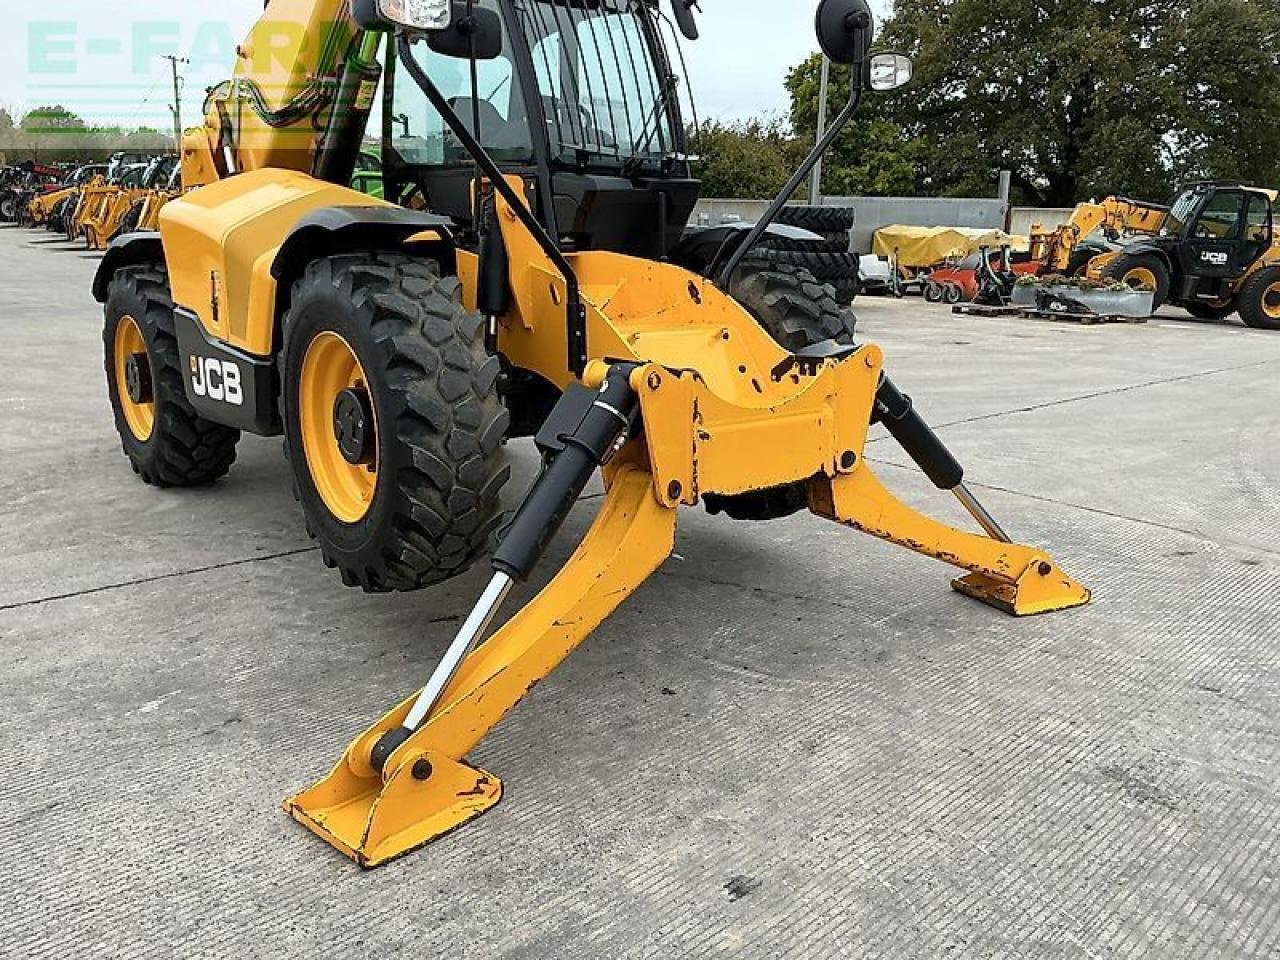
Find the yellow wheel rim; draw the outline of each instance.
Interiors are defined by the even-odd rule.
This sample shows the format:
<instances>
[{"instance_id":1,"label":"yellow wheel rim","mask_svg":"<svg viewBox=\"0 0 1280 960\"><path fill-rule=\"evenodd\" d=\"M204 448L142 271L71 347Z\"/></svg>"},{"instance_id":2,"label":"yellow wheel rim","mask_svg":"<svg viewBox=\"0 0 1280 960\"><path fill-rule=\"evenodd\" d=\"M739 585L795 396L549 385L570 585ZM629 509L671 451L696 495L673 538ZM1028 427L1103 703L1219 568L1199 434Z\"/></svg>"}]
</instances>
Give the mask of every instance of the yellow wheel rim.
<instances>
[{"instance_id":1,"label":"yellow wheel rim","mask_svg":"<svg viewBox=\"0 0 1280 960\"><path fill-rule=\"evenodd\" d=\"M1144 267L1135 267L1126 272L1122 282L1131 287L1145 287L1154 291L1157 287L1157 282L1155 274L1151 269Z\"/></svg>"},{"instance_id":2,"label":"yellow wheel rim","mask_svg":"<svg viewBox=\"0 0 1280 960\"><path fill-rule=\"evenodd\" d=\"M362 422L368 461L350 462L339 441L339 428L335 422L340 398L356 393L367 396L368 379L350 344L336 333L325 331L315 337L307 348L300 377L298 402L299 422L306 460L314 486L332 515L343 523L354 524L363 519L371 507L378 480L378 435L376 418L371 403L367 403L368 422Z\"/></svg>"},{"instance_id":3,"label":"yellow wheel rim","mask_svg":"<svg viewBox=\"0 0 1280 960\"><path fill-rule=\"evenodd\" d=\"M1263 311L1269 318L1276 319L1280 319L1280 282L1276 282L1267 287L1263 293L1261 306Z\"/></svg>"},{"instance_id":4,"label":"yellow wheel rim","mask_svg":"<svg viewBox=\"0 0 1280 960\"><path fill-rule=\"evenodd\" d=\"M119 320L115 331L113 357L117 398L129 430L138 442L145 443L152 437L155 420L155 405L152 393L151 372L146 345L137 322L127 314Z\"/></svg>"}]
</instances>

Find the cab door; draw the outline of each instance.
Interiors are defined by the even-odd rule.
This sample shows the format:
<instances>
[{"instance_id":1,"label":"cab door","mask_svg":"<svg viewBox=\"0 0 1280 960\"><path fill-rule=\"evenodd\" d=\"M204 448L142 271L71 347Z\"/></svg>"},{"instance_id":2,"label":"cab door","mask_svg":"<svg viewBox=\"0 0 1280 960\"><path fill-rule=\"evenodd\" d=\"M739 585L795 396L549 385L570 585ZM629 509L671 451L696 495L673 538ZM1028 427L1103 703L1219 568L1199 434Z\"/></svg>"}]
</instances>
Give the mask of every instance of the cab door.
<instances>
[{"instance_id":1,"label":"cab door","mask_svg":"<svg viewBox=\"0 0 1280 960\"><path fill-rule=\"evenodd\" d=\"M1240 189L1218 189L1205 200L1197 217L1189 227L1182 246L1181 253L1183 270L1188 277L1221 278L1235 276L1244 239L1246 194Z\"/></svg>"},{"instance_id":2,"label":"cab door","mask_svg":"<svg viewBox=\"0 0 1280 960\"><path fill-rule=\"evenodd\" d=\"M1244 240L1238 249L1233 272L1237 275L1242 274L1271 247L1273 240L1273 210L1271 201L1264 193L1247 193L1247 200L1244 227Z\"/></svg>"}]
</instances>

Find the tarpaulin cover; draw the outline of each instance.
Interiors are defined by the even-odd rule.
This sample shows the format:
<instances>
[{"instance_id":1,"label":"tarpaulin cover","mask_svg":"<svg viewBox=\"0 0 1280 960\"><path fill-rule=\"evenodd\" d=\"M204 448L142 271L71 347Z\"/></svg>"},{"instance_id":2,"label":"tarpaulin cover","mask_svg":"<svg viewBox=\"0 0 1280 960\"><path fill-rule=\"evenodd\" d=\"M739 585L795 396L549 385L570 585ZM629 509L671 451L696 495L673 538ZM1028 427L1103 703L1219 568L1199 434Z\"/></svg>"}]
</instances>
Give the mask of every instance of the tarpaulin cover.
<instances>
[{"instance_id":1,"label":"tarpaulin cover","mask_svg":"<svg viewBox=\"0 0 1280 960\"><path fill-rule=\"evenodd\" d=\"M1007 243L1018 252L1029 250L1028 237L1007 234L1000 230L956 227L930 227L893 225L879 229L874 236L874 254L885 257L897 256L900 267L927 267L952 259L962 258L977 252L982 245L990 246L994 252Z\"/></svg>"}]
</instances>

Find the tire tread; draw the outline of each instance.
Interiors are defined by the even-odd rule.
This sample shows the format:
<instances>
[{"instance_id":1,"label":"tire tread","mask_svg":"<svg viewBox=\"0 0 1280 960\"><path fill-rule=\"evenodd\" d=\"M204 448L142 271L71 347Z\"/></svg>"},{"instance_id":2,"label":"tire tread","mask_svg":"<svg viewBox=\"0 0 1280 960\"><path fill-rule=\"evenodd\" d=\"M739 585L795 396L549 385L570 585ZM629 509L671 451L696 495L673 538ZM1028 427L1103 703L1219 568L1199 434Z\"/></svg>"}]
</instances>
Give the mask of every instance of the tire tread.
<instances>
[{"instance_id":1,"label":"tire tread","mask_svg":"<svg viewBox=\"0 0 1280 960\"><path fill-rule=\"evenodd\" d=\"M352 556L325 541L321 524L308 517L308 533L320 542L326 564L339 570L344 582L372 593L418 590L462 574L491 549L491 540L502 519L500 493L510 474L500 452L510 418L498 392L497 359L484 352L482 320L461 308L461 285L456 277L442 277L431 262L395 253L364 253L325 258L311 263L293 289L295 305L318 286L344 296L367 326L380 357L381 370L368 376L383 375L390 408L383 421L390 426L398 453L389 519L378 531L378 541ZM285 404L288 334L295 313L291 308L284 321L286 348L281 357L282 404ZM292 453L287 429L285 451L297 472L305 470L305 457ZM306 511L325 508L312 505L296 481L293 492Z\"/></svg>"},{"instance_id":2,"label":"tire tread","mask_svg":"<svg viewBox=\"0 0 1280 960\"><path fill-rule=\"evenodd\" d=\"M200 417L187 398L167 273L161 264L128 265L117 271L110 284L106 309L109 321L104 330L105 367L122 444L135 472L148 484L163 488L203 486L224 477L235 461L240 431ZM132 436L115 399L114 326L109 320L112 315L131 315L140 328L150 356L156 407L155 427L148 443L139 444Z\"/></svg>"}]
</instances>

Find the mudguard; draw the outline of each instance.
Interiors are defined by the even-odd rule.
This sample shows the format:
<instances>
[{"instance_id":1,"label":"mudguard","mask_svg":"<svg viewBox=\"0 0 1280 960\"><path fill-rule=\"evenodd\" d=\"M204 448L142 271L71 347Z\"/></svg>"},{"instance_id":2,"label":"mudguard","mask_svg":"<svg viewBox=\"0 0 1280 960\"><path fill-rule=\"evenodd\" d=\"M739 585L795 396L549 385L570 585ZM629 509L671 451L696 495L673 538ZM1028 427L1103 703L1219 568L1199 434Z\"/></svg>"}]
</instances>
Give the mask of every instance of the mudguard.
<instances>
[{"instance_id":1,"label":"mudguard","mask_svg":"<svg viewBox=\"0 0 1280 960\"><path fill-rule=\"evenodd\" d=\"M1157 256L1172 270L1172 265L1167 247L1150 240L1139 239L1122 245L1115 252L1121 255L1143 255L1148 254Z\"/></svg>"},{"instance_id":2,"label":"mudguard","mask_svg":"<svg viewBox=\"0 0 1280 960\"><path fill-rule=\"evenodd\" d=\"M160 229L175 304L194 314L207 337L255 357L270 357L278 347L278 320L292 282L311 258L358 250L397 248L410 239L426 238L428 256L453 255L446 217L412 211L294 171L264 169L247 172L203 187L165 205L160 215Z\"/></svg>"},{"instance_id":3,"label":"mudguard","mask_svg":"<svg viewBox=\"0 0 1280 960\"><path fill-rule=\"evenodd\" d=\"M335 206L314 209L299 220L282 244L270 270L280 292L286 292L303 272L307 263L318 257L356 251L397 249L412 238L422 241L431 248L430 257L439 261L444 272L451 273L456 270L455 253L449 232L453 222L447 217L390 205L361 207ZM425 239L434 232L436 240Z\"/></svg>"},{"instance_id":4,"label":"mudguard","mask_svg":"<svg viewBox=\"0 0 1280 960\"><path fill-rule=\"evenodd\" d=\"M91 290L96 301L100 303L106 302L111 281L117 271L125 267L148 263L163 264L164 252L160 234L152 230L121 235L111 242L98 266Z\"/></svg>"}]
</instances>

